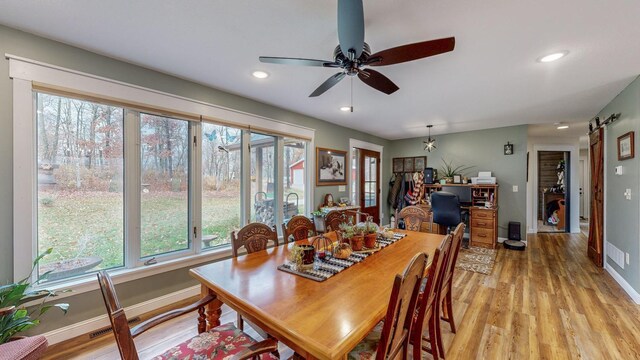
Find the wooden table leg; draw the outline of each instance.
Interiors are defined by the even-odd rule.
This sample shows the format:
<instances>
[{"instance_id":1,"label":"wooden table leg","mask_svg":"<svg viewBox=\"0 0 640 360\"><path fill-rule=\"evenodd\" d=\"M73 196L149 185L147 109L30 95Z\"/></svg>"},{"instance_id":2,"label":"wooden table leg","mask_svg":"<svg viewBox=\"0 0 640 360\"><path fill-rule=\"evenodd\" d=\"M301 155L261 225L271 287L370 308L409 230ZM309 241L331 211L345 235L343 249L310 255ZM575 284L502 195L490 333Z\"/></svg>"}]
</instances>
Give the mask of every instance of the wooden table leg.
<instances>
[{"instance_id":1,"label":"wooden table leg","mask_svg":"<svg viewBox=\"0 0 640 360\"><path fill-rule=\"evenodd\" d=\"M206 305L206 311L199 310L198 323L198 328L199 332L208 331L215 327L220 325L220 317L222 312L221 310L222 302L217 299ZM209 295L216 295L211 290L204 285L201 285L201 294L203 297Z\"/></svg>"}]
</instances>

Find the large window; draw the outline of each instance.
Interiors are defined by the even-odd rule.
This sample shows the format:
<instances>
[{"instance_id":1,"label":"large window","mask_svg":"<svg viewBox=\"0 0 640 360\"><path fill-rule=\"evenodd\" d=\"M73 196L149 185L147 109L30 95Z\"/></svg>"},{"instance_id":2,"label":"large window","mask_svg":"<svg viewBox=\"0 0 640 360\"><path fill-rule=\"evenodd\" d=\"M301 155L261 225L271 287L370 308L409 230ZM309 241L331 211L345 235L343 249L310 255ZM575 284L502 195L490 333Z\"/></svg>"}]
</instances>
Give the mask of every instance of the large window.
<instances>
[{"instance_id":1,"label":"large window","mask_svg":"<svg viewBox=\"0 0 640 360\"><path fill-rule=\"evenodd\" d=\"M230 231L240 227L241 223L241 143L242 135L241 130L225 126L203 123L202 130L202 248L209 248L230 243Z\"/></svg>"},{"instance_id":2,"label":"large window","mask_svg":"<svg viewBox=\"0 0 640 360\"><path fill-rule=\"evenodd\" d=\"M51 272L49 276L50 280L81 274L87 269L105 269L124 266L123 169L123 109L96 103L41 93L36 94L37 169L37 245L39 254L52 247L53 254L44 258L39 269L39 273Z\"/></svg>"},{"instance_id":3,"label":"large window","mask_svg":"<svg viewBox=\"0 0 640 360\"><path fill-rule=\"evenodd\" d=\"M229 256L230 233L255 220L277 226L294 212L308 214L311 193L307 187L309 166L304 163L308 142L279 135L286 134L312 140L313 130L214 105L28 60L10 56L9 75L12 79L13 139L13 183L14 279L21 279L29 275L34 258L52 248L52 254L44 258L34 275L49 273L48 281L95 282L91 273L102 269L115 270L120 281L137 278L136 269L146 267L145 274L152 274ZM269 130L269 134L252 132L252 127ZM61 286L80 290L68 282Z\"/></svg>"}]
</instances>

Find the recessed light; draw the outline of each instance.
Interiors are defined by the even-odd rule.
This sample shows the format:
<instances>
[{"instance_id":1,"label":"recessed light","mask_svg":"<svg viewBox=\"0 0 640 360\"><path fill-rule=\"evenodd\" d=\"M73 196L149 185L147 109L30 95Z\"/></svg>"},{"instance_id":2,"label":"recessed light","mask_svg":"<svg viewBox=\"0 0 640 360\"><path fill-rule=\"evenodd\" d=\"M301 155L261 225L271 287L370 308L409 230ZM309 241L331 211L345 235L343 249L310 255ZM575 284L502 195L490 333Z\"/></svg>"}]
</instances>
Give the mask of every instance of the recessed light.
<instances>
[{"instance_id":1,"label":"recessed light","mask_svg":"<svg viewBox=\"0 0 640 360\"><path fill-rule=\"evenodd\" d=\"M556 128L559 130L566 129L570 127L567 125L561 125Z\"/></svg>"},{"instance_id":2,"label":"recessed light","mask_svg":"<svg viewBox=\"0 0 640 360\"><path fill-rule=\"evenodd\" d=\"M261 71L255 71L251 74L256 78L260 79L264 79L270 76L269 75L267 72Z\"/></svg>"},{"instance_id":3,"label":"recessed light","mask_svg":"<svg viewBox=\"0 0 640 360\"><path fill-rule=\"evenodd\" d=\"M537 60L540 62L546 63L555 61L565 56L570 52L566 51L561 51L563 52L558 52L547 55L540 58Z\"/></svg>"},{"instance_id":4,"label":"recessed light","mask_svg":"<svg viewBox=\"0 0 640 360\"><path fill-rule=\"evenodd\" d=\"M340 110L344 112L348 112L351 111L351 107L349 106L344 106L340 107Z\"/></svg>"}]
</instances>

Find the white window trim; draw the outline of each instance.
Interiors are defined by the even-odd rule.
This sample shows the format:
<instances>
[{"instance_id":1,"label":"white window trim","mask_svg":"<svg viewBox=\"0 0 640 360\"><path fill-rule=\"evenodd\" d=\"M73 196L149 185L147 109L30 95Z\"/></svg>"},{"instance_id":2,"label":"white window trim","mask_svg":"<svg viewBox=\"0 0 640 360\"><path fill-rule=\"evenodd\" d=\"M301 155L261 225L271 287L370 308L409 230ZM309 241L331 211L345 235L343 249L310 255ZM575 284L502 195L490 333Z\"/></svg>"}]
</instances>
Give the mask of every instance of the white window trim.
<instances>
[{"instance_id":1,"label":"white window trim","mask_svg":"<svg viewBox=\"0 0 640 360\"><path fill-rule=\"evenodd\" d=\"M313 147L315 130L301 126L280 121L158 91L11 55L5 54L9 61L9 75L13 82L13 173L14 255L13 259L14 279L22 279L30 273L32 261L37 255L37 240L36 147L36 135L34 117L35 107L33 93L33 83L45 84L54 88L67 89L107 99L115 99L142 104L151 108L170 109L180 112L198 114L203 117L222 119L231 126L269 129L280 136L295 136L308 141L309 146ZM125 247L125 268L121 270L115 269L114 273L121 274L123 281L139 277L126 275L142 273L146 276L166 271L217 258L216 254L230 252L229 246L196 254L199 246L189 231L193 244L187 256L183 250L181 258L167 261L150 267L137 267L139 257L132 253L140 254L139 243L136 250L129 246ZM199 201L192 201L192 219L190 224L198 229L195 238L201 237L200 210L193 212L193 208L199 205ZM308 166L306 172L308 189L305 203L308 212L313 194L310 172L312 167ZM125 199L125 212L140 213L140 206L134 197ZM197 159L191 159L196 166L192 168L192 186L197 186L201 181L201 174L194 172L201 167ZM60 284L81 284L92 279L92 275L64 281ZM137 229L129 227L125 237L125 242L133 236L139 237L139 223ZM250 191L244 193L242 200L248 211ZM243 147L248 147L248 136L243 136ZM140 171L128 171L129 176L138 176ZM242 160L249 160L250 152L244 152L247 156ZM251 166L249 161L244 161L247 167ZM201 128L197 125L191 128L195 130ZM140 182L138 178L130 186ZM249 182L242 187L251 187ZM247 177L242 173L243 182Z\"/></svg>"}]
</instances>

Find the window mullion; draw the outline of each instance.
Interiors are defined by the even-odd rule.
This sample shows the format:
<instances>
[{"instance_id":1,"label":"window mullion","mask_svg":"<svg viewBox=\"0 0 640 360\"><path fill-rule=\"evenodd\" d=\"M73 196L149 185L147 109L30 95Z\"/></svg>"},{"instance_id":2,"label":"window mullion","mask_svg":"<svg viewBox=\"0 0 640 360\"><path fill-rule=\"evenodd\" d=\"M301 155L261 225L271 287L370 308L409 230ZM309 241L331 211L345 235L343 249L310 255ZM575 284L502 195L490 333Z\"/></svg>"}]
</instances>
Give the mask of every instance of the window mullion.
<instances>
[{"instance_id":1,"label":"window mullion","mask_svg":"<svg viewBox=\"0 0 640 360\"><path fill-rule=\"evenodd\" d=\"M247 130L242 130L241 155L241 222L241 226L248 224L250 219L251 195L251 159L250 140L251 132Z\"/></svg>"},{"instance_id":2,"label":"window mullion","mask_svg":"<svg viewBox=\"0 0 640 360\"><path fill-rule=\"evenodd\" d=\"M124 203L125 233L124 243L125 259L125 267L129 268L133 268L142 264L140 260L141 250L141 246L140 242L141 236L141 217L140 204L141 198L140 194L141 184L140 169L141 155L140 148L141 144L140 125L140 115L137 111L126 109L124 126L125 132L124 141L125 145L124 150L124 166L125 170L124 189L125 194Z\"/></svg>"},{"instance_id":3,"label":"window mullion","mask_svg":"<svg viewBox=\"0 0 640 360\"><path fill-rule=\"evenodd\" d=\"M278 224L282 224L284 220L284 183L283 179L284 171L284 141L283 137L276 137L274 158L276 159L276 171L274 179L275 185L274 193L275 205L275 217L276 231L280 232Z\"/></svg>"},{"instance_id":4,"label":"window mullion","mask_svg":"<svg viewBox=\"0 0 640 360\"><path fill-rule=\"evenodd\" d=\"M190 204L191 231L190 232L191 246L193 253L200 253L202 248L202 159L202 140L201 136L202 132L200 123L191 123L190 145L191 151L190 161L191 161L189 176L190 182L189 188ZM195 234L193 229L196 229Z\"/></svg>"}]
</instances>

